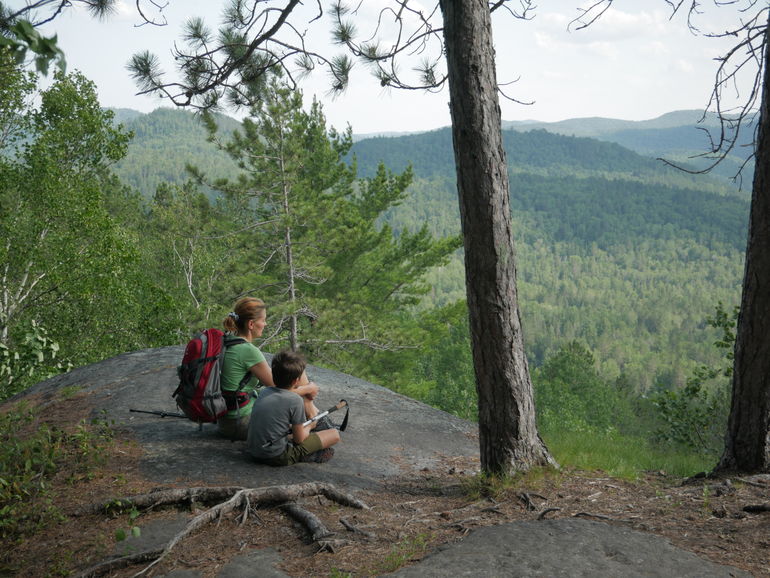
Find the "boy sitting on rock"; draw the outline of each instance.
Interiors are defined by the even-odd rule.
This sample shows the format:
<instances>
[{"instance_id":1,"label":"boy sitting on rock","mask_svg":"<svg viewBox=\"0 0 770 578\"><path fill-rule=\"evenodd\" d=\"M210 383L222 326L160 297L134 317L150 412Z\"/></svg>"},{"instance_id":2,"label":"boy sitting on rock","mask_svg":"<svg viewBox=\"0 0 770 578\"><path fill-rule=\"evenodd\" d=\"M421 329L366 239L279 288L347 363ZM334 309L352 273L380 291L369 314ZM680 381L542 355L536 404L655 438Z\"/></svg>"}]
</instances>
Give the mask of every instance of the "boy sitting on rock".
<instances>
[{"instance_id":1,"label":"boy sitting on rock","mask_svg":"<svg viewBox=\"0 0 770 578\"><path fill-rule=\"evenodd\" d=\"M309 383L305 372L306 362L301 354L285 349L274 356L271 363L273 381L276 387L263 388L258 399L254 403L248 430L247 449L249 453L257 462L274 466L286 466L302 461L324 462L329 460L334 452L332 446L340 441L340 432L335 428L312 431L316 426L317 421L305 426L301 424L317 415L318 411L313 402L302 397L293 390Z\"/></svg>"}]
</instances>

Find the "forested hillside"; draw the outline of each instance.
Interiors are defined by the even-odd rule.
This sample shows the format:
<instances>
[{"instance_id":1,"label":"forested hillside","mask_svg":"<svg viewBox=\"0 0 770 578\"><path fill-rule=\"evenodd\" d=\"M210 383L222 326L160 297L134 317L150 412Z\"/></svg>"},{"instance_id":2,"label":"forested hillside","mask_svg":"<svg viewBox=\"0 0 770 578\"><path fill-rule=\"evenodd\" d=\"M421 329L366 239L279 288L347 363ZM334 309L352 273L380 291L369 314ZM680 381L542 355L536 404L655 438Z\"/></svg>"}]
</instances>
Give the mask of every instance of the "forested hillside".
<instances>
[{"instance_id":1,"label":"forested hillside","mask_svg":"<svg viewBox=\"0 0 770 578\"><path fill-rule=\"evenodd\" d=\"M114 167L123 182L140 191L150 199L160 183L181 183L190 178L185 167L192 162L213 179L232 174L236 165L227 155L207 140L207 133L199 118L188 112L179 110L160 108L146 115L125 109L117 109L114 120L133 133L132 143L126 156ZM217 119L221 127L220 134L225 138L240 125L236 120L218 114Z\"/></svg>"},{"instance_id":2,"label":"forested hillside","mask_svg":"<svg viewBox=\"0 0 770 578\"><path fill-rule=\"evenodd\" d=\"M699 363L715 363L714 332L705 322L720 301L729 307L738 302L749 203L715 179L687 174L612 143L581 137L568 137L539 130L524 132L504 131L511 181L511 200L520 260L518 267L526 343L531 362L538 365L565 344L577 339L597 353L596 360L605 378L629 380L638 391L681 386ZM391 138L375 138L357 142L352 150L364 175L379 161L396 168L412 163L417 176L410 199L389 213L389 222L397 228L428 222L435 233L448 234L459 227L449 130ZM447 267L431 274L433 304L447 303L465 296L460 256Z\"/></svg>"},{"instance_id":3,"label":"forested hillside","mask_svg":"<svg viewBox=\"0 0 770 578\"><path fill-rule=\"evenodd\" d=\"M586 137L564 136L541 129L526 131L507 130L502 133L511 173L534 172L547 176L621 178L643 182L730 194L735 193L722 182L706 176L694 176L666 165L652 157L639 154L613 143ZM442 175L454 176L454 164L450 132L448 128L430 132L398 137L376 137L356 142L353 151L364 175L370 172L377 162L383 161L396 170L411 164L417 177L426 178Z\"/></svg>"}]
</instances>

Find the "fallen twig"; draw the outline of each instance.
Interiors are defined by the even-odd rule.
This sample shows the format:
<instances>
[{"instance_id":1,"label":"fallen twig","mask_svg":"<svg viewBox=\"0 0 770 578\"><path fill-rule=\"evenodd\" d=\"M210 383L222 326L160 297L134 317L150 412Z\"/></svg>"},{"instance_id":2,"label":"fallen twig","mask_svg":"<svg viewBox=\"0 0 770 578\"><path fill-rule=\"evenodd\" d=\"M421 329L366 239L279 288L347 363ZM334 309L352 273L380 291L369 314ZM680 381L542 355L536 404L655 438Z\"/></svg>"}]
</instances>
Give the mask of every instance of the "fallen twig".
<instances>
[{"instance_id":1,"label":"fallen twig","mask_svg":"<svg viewBox=\"0 0 770 578\"><path fill-rule=\"evenodd\" d=\"M481 519L478 517L472 517L468 518L447 524L446 527L456 527L460 529L465 529L465 524L471 522L476 522Z\"/></svg>"},{"instance_id":2,"label":"fallen twig","mask_svg":"<svg viewBox=\"0 0 770 578\"><path fill-rule=\"evenodd\" d=\"M375 535L356 526L351 523L345 518L340 518L340 522L347 530L355 533L359 533L363 535L369 539L374 539Z\"/></svg>"},{"instance_id":3,"label":"fallen twig","mask_svg":"<svg viewBox=\"0 0 770 578\"><path fill-rule=\"evenodd\" d=\"M116 570L128 567L132 565L153 560L164 551L161 549L146 551L104 561L88 569L77 575L77 578L90 578L104 575L112 572Z\"/></svg>"},{"instance_id":4,"label":"fallen twig","mask_svg":"<svg viewBox=\"0 0 770 578\"><path fill-rule=\"evenodd\" d=\"M573 517L587 517L610 521L614 521L614 519L608 516L600 514L595 514L587 512L579 512L575 514L574 513Z\"/></svg>"},{"instance_id":5,"label":"fallen twig","mask_svg":"<svg viewBox=\"0 0 770 578\"><path fill-rule=\"evenodd\" d=\"M765 481L759 482L744 478L736 478L736 480L744 484L756 487L764 488L768 488L770 485Z\"/></svg>"}]
</instances>

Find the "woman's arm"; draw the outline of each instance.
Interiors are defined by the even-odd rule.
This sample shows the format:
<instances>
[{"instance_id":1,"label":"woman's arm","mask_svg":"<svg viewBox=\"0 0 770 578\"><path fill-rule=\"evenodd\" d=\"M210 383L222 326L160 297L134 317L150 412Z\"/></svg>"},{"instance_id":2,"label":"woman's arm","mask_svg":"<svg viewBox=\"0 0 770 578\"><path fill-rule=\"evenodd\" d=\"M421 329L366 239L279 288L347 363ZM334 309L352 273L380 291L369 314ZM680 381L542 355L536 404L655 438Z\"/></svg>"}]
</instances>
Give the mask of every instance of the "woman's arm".
<instances>
[{"instance_id":1,"label":"woman's arm","mask_svg":"<svg viewBox=\"0 0 770 578\"><path fill-rule=\"evenodd\" d=\"M262 384L269 387L273 387L274 385L272 374L272 371L269 365L265 360L252 366L249 370Z\"/></svg>"},{"instance_id":2,"label":"woman's arm","mask_svg":"<svg viewBox=\"0 0 770 578\"><path fill-rule=\"evenodd\" d=\"M270 387L274 387L272 371L266 360L256 364L250 368L250 372L264 385ZM319 386L309 380L304 372L300 380L301 385L296 386L293 390L299 395L312 401L318 394L320 390Z\"/></svg>"}]
</instances>

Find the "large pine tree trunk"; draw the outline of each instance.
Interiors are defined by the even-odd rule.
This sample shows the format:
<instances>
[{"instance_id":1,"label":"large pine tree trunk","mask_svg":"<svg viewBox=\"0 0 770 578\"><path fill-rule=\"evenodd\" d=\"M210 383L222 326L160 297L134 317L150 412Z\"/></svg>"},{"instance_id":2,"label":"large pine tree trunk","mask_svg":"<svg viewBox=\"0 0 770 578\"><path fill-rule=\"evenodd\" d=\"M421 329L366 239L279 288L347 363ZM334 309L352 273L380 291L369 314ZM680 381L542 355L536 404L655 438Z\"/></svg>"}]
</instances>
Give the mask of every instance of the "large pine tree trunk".
<instances>
[{"instance_id":1,"label":"large pine tree trunk","mask_svg":"<svg viewBox=\"0 0 770 578\"><path fill-rule=\"evenodd\" d=\"M732 402L724 453L717 469L724 471L755 472L770 472L770 73L768 67L770 56L770 43L766 43L759 127L755 153L755 166L741 307L737 328L733 378Z\"/></svg>"},{"instance_id":2,"label":"large pine tree trunk","mask_svg":"<svg viewBox=\"0 0 770 578\"><path fill-rule=\"evenodd\" d=\"M448 68L453 136L465 256L466 282L476 383L478 393L481 467L486 473L508 473L538 465L555 464L537 431L532 386L524 350L517 298L514 245L511 230L507 165L502 143L501 122L492 40L490 11L486 0L441 0Z\"/></svg>"}]
</instances>

